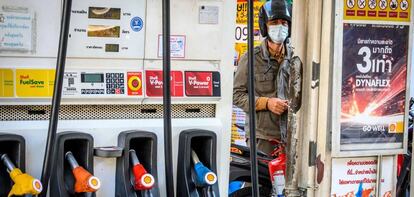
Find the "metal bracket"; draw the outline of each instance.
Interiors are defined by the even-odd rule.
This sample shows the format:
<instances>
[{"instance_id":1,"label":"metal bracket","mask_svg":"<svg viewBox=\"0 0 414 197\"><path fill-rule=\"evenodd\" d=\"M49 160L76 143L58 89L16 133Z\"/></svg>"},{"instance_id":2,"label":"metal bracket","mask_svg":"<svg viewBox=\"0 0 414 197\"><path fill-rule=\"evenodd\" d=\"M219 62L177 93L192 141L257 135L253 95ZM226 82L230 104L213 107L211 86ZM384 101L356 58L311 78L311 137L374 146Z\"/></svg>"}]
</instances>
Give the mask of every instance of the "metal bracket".
<instances>
[{"instance_id":1,"label":"metal bracket","mask_svg":"<svg viewBox=\"0 0 414 197\"><path fill-rule=\"evenodd\" d=\"M309 167L317 165L316 164L316 160L317 146L316 142L310 141L309 144L309 157L308 162L309 160L308 165Z\"/></svg>"},{"instance_id":2,"label":"metal bracket","mask_svg":"<svg viewBox=\"0 0 414 197\"><path fill-rule=\"evenodd\" d=\"M312 62L312 79L311 88L314 89L318 87L319 87L320 75L320 63Z\"/></svg>"}]
</instances>

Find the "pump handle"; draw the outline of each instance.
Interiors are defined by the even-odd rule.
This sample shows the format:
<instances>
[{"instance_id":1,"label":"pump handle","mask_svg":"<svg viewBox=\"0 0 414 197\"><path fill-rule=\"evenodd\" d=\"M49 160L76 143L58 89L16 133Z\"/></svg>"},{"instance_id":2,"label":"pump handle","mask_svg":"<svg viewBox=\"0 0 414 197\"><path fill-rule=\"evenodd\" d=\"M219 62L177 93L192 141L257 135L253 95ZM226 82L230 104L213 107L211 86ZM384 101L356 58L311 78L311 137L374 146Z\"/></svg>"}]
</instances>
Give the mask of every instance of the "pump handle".
<instances>
[{"instance_id":1,"label":"pump handle","mask_svg":"<svg viewBox=\"0 0 414 197\"><path fill-rule=\"evenodd\" d=\"M129 152L130 158L131 160L131 164L134 166L138 164L140 164L140 162L136 154L136 151L134 149L130 149Z\"/></svg>"},{"instance_id":2,"label":"pump handle","mask_svg":"<svg viewBox=\"0 0 414 197\"><path fill-rule=\"evenodd\" d=\"M16 167L7 155L8 154L2 154L0 158L3 163L6 167L9 173L14 169L16 168Z\"/></svg>"},{"instance_id":3,"label":"pump handle","mask_svg":"<svg viewBox=\"0 0 414 197\"><path fill-rule=\"evenodd\" d=\"M70 151L68 151L65 155L66 160L67 160L70 165L72 170L78 167L79 167L79 165L72 152Z\"/></svg>"},{"instance_id":4,"label":"pump handle","mask_svg":"<svg viewBox=\"0 0 414 197\"><path fill-rule=\"evenodd\" d=\"M192 150L192 160L194 164L196 164L200 162L199 158L194 150Z\"/></svg>"}]
</instances>

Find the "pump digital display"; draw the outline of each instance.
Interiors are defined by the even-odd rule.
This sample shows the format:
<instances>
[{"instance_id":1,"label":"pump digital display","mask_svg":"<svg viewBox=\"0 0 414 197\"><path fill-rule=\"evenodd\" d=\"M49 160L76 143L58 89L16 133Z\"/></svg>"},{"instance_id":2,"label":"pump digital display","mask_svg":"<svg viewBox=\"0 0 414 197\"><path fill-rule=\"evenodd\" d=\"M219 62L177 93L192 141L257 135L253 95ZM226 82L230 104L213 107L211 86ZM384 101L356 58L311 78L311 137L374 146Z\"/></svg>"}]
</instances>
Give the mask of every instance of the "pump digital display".
<instances>
[{"instance_id":1,"label":"pump digital display","mask_svg":"<svg viewBox=\"0 0 414 197\"><path fill-rule=\"evenodd\" d=\"M115 8L97 7L89 7L88 18L93 19L107 19L120 20L121 13L121 9L119 8Z\"/></svg>"},{"instance_id":2,"label":"pump digital display","mask_svg":"<svg viewBox=\"0 0 414 197\"><path fill-rule=\"evenodd\" d=\"M89 25L88 28L88 37L110 37L119 38L120 36L120 26L116 26L100 25Z\"/></svg>"},{"instance_id":3,"label":"pump digital display","mask_svg":"<svg viewBox=\"0 0 414 197\"><path fill-rule=\"evenodd\" d=\"M119 44L105 44L105 52L119 52Z\"/></svg>"},{"instance_id":4,"label":"pump digital display","mask_svg":"<svg viewBox=\"0 0 414 197\"><path fill-rule=\"evenodd\" d=\"M104 81L104 75L99 73L82 73L81 76L81 82L84 83L103 83Z\"/></svg>"}]
</instances>

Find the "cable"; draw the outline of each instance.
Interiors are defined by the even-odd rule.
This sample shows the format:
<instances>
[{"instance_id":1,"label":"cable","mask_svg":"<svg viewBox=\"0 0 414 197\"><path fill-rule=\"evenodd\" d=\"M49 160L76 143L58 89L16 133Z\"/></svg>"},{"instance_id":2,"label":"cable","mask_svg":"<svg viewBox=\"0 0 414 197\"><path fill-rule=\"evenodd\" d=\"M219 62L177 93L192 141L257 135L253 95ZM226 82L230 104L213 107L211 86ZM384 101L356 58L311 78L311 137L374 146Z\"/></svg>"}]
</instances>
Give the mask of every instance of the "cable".
<instances>
[{"instance_id":1,"label":"cable","mask_svg":"<svg viewBox=\"0 0 414 197\"><path fill-rule=\"evenodd\" d=\"M70 17L72 4L72 0L63 0L63 11L62 15L61 24L59 44L59 48L57 56L56 72L55 77L55 83L53 95L52 100L52 105L47 139L42 171L41 181L45 189L43 191L38 197L46 197L51 170L53 166L56 159L56 155L54 154L55 146L55 141L58 123L59 114L63 82L64 72L65 68L67 47L69 27L70 23Z\"/></svg>"},{"instance_id":2,"label":"cable","mask_svg":"<svg viewBox=\"0 0 414 197\"><path fill-rule=\"evenodd\" d=\"M170 69L171 65L170 50L170 0L162 0L162 14L163 36L163 98L163 107L164 129L164 144L165 166L166 188L167 193L167 197L174 197L174 191L173 168L172 151L171 116L171 105L170 82Z\"/></svg>"},{"instance_id":3,"label":"cable","mask_svg":"<svg viewBox=\"0 0 414 197\"><path fill-rule=\"evenodd\" d=\"M250 146L251 152L250 156L251 164L251 171L252 193L252 197L259 197L258 174L257 149L256 148L256 136L255 105L255 96L254 77L253 79L254 73L254 31L253 33L254 25L254 0L248 0L248 79L249 113L250 138Z\"/></svg>"}]
</instances>

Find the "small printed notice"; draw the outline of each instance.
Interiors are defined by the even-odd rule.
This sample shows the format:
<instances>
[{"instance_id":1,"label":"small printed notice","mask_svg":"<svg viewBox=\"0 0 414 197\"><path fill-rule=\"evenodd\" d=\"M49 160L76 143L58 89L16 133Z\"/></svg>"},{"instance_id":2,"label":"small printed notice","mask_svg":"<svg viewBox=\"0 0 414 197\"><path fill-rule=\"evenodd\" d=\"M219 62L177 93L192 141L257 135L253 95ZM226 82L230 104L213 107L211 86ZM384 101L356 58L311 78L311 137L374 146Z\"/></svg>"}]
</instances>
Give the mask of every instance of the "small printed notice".
<instances>
[{"instance_id":1,"label":"small printed notice","mask_svg":"<svg viewBox=\"0 0 414 197\"><path fill-rule=\"evenodd\" d=\"M185 57L186 37L183 35L171 35L170 40L170 50L171 58L185 58ZM160 59L163 55L163 48L162 35L159 35L158 40L158 56Z\"/></svg>"},{"instance_id":2,"label":"small printed notice","mask_svg":"<svg viewBox=\"0 0 414 197\"><path fill-rule=\"evenodd\" d=\"M7 97L14 97L14 85L13 70L11 69L0 69L0 98Z\"/></svg>"},{"instance_id":3,"label":"small printed notice","mask_svg":"<svg viewBox=\"0 0 414 197\"><path fill-rule=\"evenodd\" d=\"M0 53L9 52L20 52L25 53L32 52L33 47L33 43L35 16L34 12L29 9L30 8L19 7L3 6L0 10Z\"/></svg>"},{"instance_id":4,"label":"small printed notice","mask_svg":"<svg viewBox=\"0 0 414 197\"><path fill-rule=\"evenodd\" d=\"M200 6L199 13L199 23L202 24L218 24L219 14L219 7L217 6L206 6L202 5L204 6Z\"/></svg>"},{"instance_id":5,"label":"small printed notice","mask_svg":"<svg viewBox=\"0 0 414 197\"><path fill-rule=\"evenodd\" d=\"M376 185L378 173L377 168L378 161L376 157L364 157L362 158L349 158L333 159L332 166L333 171L332 172L332 185L331 196L334 197L376 196ZM392 195L393 181L394 173L393 168L393 157L383 157L382 162L381 174L380 183L380 197L390 197L396 195Z\"/></svg>"}]
</instances>

